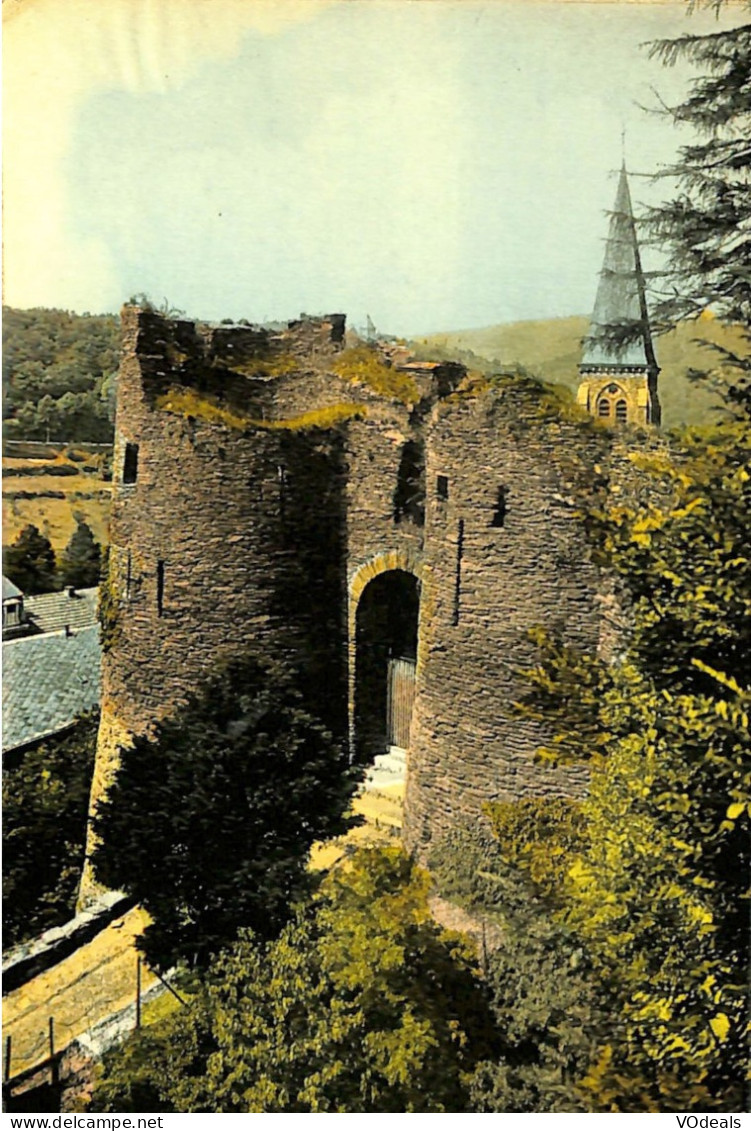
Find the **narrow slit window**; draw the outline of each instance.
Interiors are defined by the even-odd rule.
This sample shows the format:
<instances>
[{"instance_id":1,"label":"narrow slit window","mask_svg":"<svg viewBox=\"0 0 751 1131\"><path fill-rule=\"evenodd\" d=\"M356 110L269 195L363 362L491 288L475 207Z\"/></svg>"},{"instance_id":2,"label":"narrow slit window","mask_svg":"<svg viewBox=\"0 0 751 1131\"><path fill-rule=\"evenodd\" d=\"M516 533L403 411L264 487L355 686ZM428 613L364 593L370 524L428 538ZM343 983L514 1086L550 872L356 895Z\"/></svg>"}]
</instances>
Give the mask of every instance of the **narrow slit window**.
<instances>
[{"instance_id":1,"label":"narrow slit window","mask_svg":"<svg viewBox=\"0 0 751 1131\"><path fill-rule=\"evenodd\" d=\"M458 626L460 619L461 593L462 565L464 540L464 520L460 519L458 524L456 550L456 565L454 598L452 622L454 626Z\"/></svg>"},{"instance_id":2,"label":"narrow slit window","mask_svg":"<svg viewBox=\"0 0 751 1131\"><path fill-rule=\"evenodd\" d=\"M138 469L138 444L126 443L123 467L123 484L133 484L137 481Z\"/></svg>"},{"instance_id":3,"label":"narrow slit window","mask_svg":"<svg viewBox=\"0 0 751 1131\"><path fill-rule=\"evenodd\" d=\"M626 400L621 399L616 403L615 410L615 414L616 420L620 423L626 423L628 419L628 409Z\"/></svg>"},{"instance_id":4,"label":"narrow slit window","mask_svg":"<svg viewBox=\"0 0 751 1131\"><path fill-rule=\"evenodd\" d=\"M131 551L128 549L127 556L126 579L126 600L130 600L131 596L132 578L132 560Z\"/></svg>"},{"instance_id":5,"label":"narrow slit window","mask_svg":"<svg viewBox=\"0 0 751 1131\"><path fill-rule=\"evenodd\" d=\"M393 516L396 523L406 519L418 526L424 525L425 489L425 473L424 456L421 443L409 440L402 448L398 473L393 499Z\"/></svg>"},{"instance_id":6,"label":"narrow slit window","mask_svg":"<svg viewBox=\"0 0 751 1131\"><path fill-rule=\"evenodd\" d=\"M495 507L490 525L494 528L501 528L505 526L505 522L508 511L508 494L506 486L500 486L497 491L497 497Z\"/></svg>"},{"instance_id":7,"label":"narrow slit window","mask_svg":"<svg viewBox=\"0 0 751 1131\"><path fill-rule=\"evenodd\" d=\"M281 517L285 518L289 481L289 477L286 468L282 465L278 465L277 470L278 474L279 502Z\"/></svg>"},{"instance_id":8,"label":"narrow slit window","mask_svg":"<svg viewBox=\"0 0 751 1131\"><path fill-rule=\"evenodd\" d=\"M163 616L164 604L165 561L158 559L157 566L157 612L159 617Z\"/></svg>"},{"instance_id":9,"label":"narrow slit window","mask_svg":"<svg viewBox=\"0 0 751 1131\"><path fill-rule=\"evenodd\" d=\"M436 492L437 498L443 501L447 501L449 497L449 480L447 476L442 475L438 475L436 482Z\"/></svg>"}]
</instances>

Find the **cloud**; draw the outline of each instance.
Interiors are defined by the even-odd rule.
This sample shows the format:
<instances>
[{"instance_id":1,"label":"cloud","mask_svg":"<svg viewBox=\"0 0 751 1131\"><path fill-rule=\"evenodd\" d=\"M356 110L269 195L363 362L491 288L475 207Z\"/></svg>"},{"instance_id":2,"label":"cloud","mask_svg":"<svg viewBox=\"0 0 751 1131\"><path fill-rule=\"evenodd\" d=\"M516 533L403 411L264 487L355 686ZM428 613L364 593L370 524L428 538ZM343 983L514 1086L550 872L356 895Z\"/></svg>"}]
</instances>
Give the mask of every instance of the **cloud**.
<instances>
[{"instance_id":1,"label":"cloud","mask_svg":"<svg viewBox=\"0 0 751 1131\"><path fill-rule=\"evenodd\" d=\"M330 0L5 0L4 8L4 301L14 305L54 304L60 278L74 276L85 258L86 282L81 271L81 288L65 288L91 309L118 300L114 270L107 247L101 243L83 246L66 234L65 162L77 114L84 101L98 91L112 89L135 93L164 92L186 84L205 63L235 57L246 34L279 35L298 22L314 19Z\"/></svg>"}]
</instances>

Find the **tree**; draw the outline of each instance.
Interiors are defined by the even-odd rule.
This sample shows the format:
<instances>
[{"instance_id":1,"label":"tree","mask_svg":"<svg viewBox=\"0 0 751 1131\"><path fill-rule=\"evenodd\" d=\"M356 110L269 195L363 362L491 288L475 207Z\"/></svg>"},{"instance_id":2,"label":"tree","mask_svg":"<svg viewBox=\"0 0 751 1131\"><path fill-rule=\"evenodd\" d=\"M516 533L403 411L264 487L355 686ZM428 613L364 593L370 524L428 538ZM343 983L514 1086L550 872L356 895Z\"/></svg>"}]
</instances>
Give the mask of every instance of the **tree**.
<instances>
[{"instance_id":1,"label":"tree","mask_svg":"<svg viewBox=\"0 0 751 1131\"><path fill-rule=\"evenodd\" d=\"M748 601L751 577L748 493L751 446L748 429L737 423L720 426L710 435L687 437L683 449L669 457L641 459L643 472L671 485L653 501L590 509L590 523L598 538L596 555L619 578L632 623L623 658L611 668L550 642L544 663L528 675L535 690L523 710L553 723L556 738L545 756L560 761L587 761L591 770L590 791L582 807L587 833L584 847L569 855L560 919L586 942L597 975L619 1005L619 1028L603 1034L598 1066L581 1081L595 1110L741 1110L748 992L745 982L751 853L749 826L751 783L749 717L751 694L745 661L751 637Z\"/></svg>"},{"instance_id":2,"label":"tree","mask_svg":"<svg viewBox=\"0 0 751 1131\"><path fill-rule=\"evenodd\" d=\"M6 576L26 594L34 594L54 591L57 587L55 555L49 539L41 534L35 525L30 524L23 528L14 542L5 549L3 568Z\"/></svg>"},{"instance_id":3,"label":"tree","mask_svg":"<svg viewBox=\"0 0 751 1131\"><path fill-rule=\"evenodd\" d=\"M598 1039L607 1022L610 1002L594 972L592 959L580 935L556 920L559 887L572 851L581 847L581 807L562 799L526 799L519 803L498 803L487 807L493 831L479 824L454 829L436 845L430 859L431 871L442 895L465 908L483 927L483 971L497 1033L495 1056L479 1063L470 1081L472 1110L480 1112L559 1112L588 1110L588 1104L577 1083L596 1062Z\"/></svg>"},{"instance_id":4,"label":"tree","mask_svg":"<svg viewBox=\"0 0 751 1131\"><path fill-rule=\"evenodd\" d=\"M9 435L25 438L104 442L112 440L111 403L112 376L118 365L118 319L113 316L74 315L63 311L41 309L21 311L5 307L3 311L3 350L4 409Z\"/></svg>"},{"instance_id":5,"label":"tree","mask_svg":"<svg viewBox=\"0 0 751 1131\"><path fill-rule=\"evenodd\" d=\"M479 983L472 950L457 935L444 931L432 920L427 901L429 879L398 846L362 848L327 876L316 895L284 929L279 939L266 943L247 933L211 966L204 992L151 1043L151 1071L142 1056L113 1057L93 1102L120 1111L133 1093L133 1072L125 1066L138 1060L136 1079L141 1092L153 1088L158 1103L168 1100L176 1111L247 1112L461 1112L468 1109L467 1076L482 1055L491 1052L492 1027L486 999Z\"/></svg>"},{"instance_id":6,"label":"tree","mask_svg":"<svg viewBox=\"0 0 751 1131\"><path fill-rule=\"evenodd\" d=\"M76 528L60 557L60 569L61 579L64 585L79 588L87 588L97 586L100 578L102 555L101 546L95 541L91 527L81 518L76 515Z\"/></svg>"},{"instance_id":7,"label":"tree","mask_svg":"<svg viewBox=\"0 0 751 1131\"><path fill-rule=\"evenodd\" d=\"M355 820L344 815L359 776L330 734L308 710L289 672L252 658L234 659L174 716L157 724L153 738L138 738L124 751L114 784L95 815L94 828L101 841L93 860L98 878L107 886L128 891L155 919L140 943L150 963L164 969L181 960L200 966L235 937L238 927L251 927L261 938L276 935L289 917L291 904L310 887L307 856L314 841L345 833Z\"/></svg>"},{"instance_id":8,"label":"tree","mask_svg":"<svg viewBox=\"0 0 751 1131\"><path fill-rule=\"evenodd\" d=\"M641 223L649 238L667 252L667 266L657 279L653 318L658 329L668 330L684 319L694 320L707 311L726 323L743 328L738 350L711 346L724 374L731 402L748 407L751 390L751 202L749 191L751 152L748 143L751 120L747 86L751 62L751 23L702 35L687 34L651 45L651 54L669 67L684 59L701 68L702 74L693 81L688 97L679 105L663 108L679 126L691 126L697 139L681 148L676 162L658 175L674 179L678 193L666 204L649 209ZM720 10L723 0L712 0L707 5Z\"/></svg>"},{"instance_id":9,"label":"tree","mask_svg":"<svg viewBox=\"0 0 751 1131\"><path fill-rule=\"evenodd\" d=\"M3 774L3 926L6 946L37 935L50 927L65 922L73 914L83 861L89 797L98 727L98 712L84 716L68 733L49 739L24 755L18 767L5 767Z\"/></svg>"}]
</instances>

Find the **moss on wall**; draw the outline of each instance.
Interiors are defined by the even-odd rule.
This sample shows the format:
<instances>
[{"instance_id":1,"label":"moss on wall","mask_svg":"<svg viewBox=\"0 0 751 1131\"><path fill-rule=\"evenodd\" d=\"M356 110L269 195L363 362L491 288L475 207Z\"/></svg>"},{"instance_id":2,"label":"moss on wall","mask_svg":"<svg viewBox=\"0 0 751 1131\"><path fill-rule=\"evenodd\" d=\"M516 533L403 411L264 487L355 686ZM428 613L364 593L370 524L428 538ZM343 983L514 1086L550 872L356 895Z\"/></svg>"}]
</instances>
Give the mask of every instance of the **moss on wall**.
<instances>
[{"instance_id":1,"label":"moss on wall","mask_svg":"<svg viewBox=\"0 0 751 1131\"><path fill-rule=\"evenodd\" d=\"M207 423L219 424L238 431L260 430L273 431L279 430L298 431L330 428L346 420L367 416L367 406L356 402L346 402L316 409L292 417L274 420L258 419L222 404L212 395L195 390L182 388L170 390L156 399L155 407L160 410L178 415L186 419L200 420Z\"/></svg>"},{"instance_id":2,"label":"moss on wall","mask_svg":"<svg viewBox=\"0 0 751 1131\"><path fill-rule=\"evenodd\" d=\"M359 345L342 352L332 363L332 370L339 376L356 384L361 383L367 385L380 395L397 400L405 404L416 404L421 397L414 376L391 368L382 361L374 349L366 345Z\"/></svg>"}]
</instances>

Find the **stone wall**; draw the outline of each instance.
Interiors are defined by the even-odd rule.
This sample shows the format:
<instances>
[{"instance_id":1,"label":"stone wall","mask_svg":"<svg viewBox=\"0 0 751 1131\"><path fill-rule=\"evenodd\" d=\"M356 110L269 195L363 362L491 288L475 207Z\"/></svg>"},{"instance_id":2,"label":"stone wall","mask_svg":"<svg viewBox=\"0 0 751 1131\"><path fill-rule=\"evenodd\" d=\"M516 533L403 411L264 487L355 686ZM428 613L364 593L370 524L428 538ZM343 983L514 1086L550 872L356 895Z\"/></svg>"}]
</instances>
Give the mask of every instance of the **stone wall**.
<instances>
[{"instance_id":1,"label":"stone wall","mask_svg":"<svg viewBox=\"0 0 751 1131\"><path fill-rule=\"evenodd\" d=\"M250 327L201 327L128 308L123 312L124 352L119 381L109 588L116 612L104 658L102 720L93 802L106 791L127 735L148 733L156 720L174 711L222 659L245 648L295 663L317 708L338 736L351 735L355 716L357 607L368 584L381 573L399 568L415 575L420 584L416 699L408 766L405 832L408 843L421 850L452 823L475 815L489 798L580 792L585 784L582 772L541 769L533 759L544 734L510 713L523 688L518 671L535 659L528 630L540 624L573 642L596 647L600 628L599 579L590 563L571 499L571 465L595 457L597 430L561 419L542 404L539 388L526 381L456 393L461 367L421 365L415 375L418 403L408 406L331 372L343 338L342 316L298 322L278 333ZM424 518L403 508L405 449L424 482ZM357 415L315 426L300 419L345 405L360 406ZM127 462L137 444L136 482L128 483ZM178 411L170 398L175 390L191 392ZM83 902L95 891L88 873Z\"/></svg>"},{"instance_id":2,"label":"stone wall","mask_svg":"<svg viewBox=\"0 0 751 1131\"><path fill-rule=\"evenodd\" d=\"M586 782L582 771L543 769L534 763L534 752L546 736L530 722L513 717L512 705L525 691L518 671L535 663L535 650L527 633L539 624L571 643L596 648L599 633L598 578L587 558L580 528L574 517L566 455L571 445L582 447L586 434L576 425L541 420L538 405L511 389L436 408L428 434L426 545L423 576L423 604L418 661L418 694L413 725L405 820L406 839L418 849L459 820L476 815L485 799L580 792Z\"/></svg>"}]
</instances>

